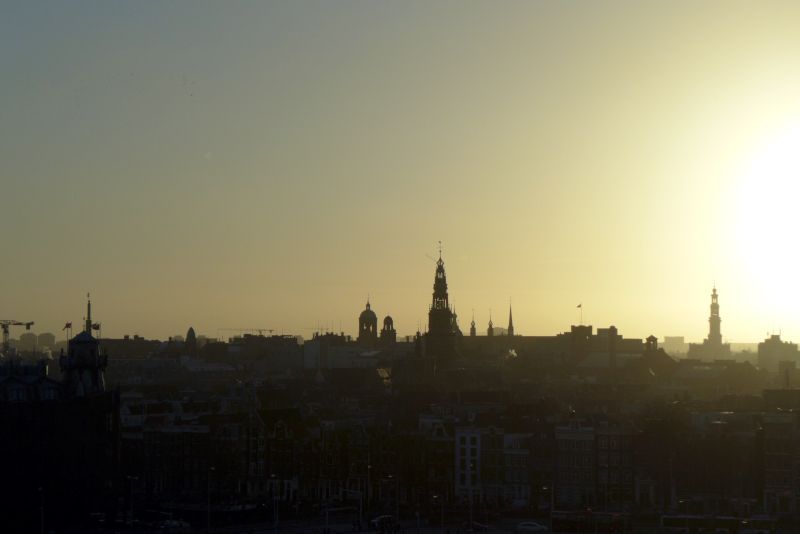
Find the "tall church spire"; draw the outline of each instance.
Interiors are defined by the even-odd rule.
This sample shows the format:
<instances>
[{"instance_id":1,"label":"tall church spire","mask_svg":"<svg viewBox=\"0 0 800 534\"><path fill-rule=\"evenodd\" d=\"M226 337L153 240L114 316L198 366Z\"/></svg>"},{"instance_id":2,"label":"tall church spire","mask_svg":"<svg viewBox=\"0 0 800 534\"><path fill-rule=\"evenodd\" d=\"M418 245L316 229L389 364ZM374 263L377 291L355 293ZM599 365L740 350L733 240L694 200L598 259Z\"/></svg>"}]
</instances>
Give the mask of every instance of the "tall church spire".
<instances>
[{"instance_id":1,"label":"tall church spire","mask_svg":"<svg viewBox=\"0 0 800 534\"><path fill-rule=\"evenodd\" d=\"M508 332L508 336L514 336L514 328L513 323L512 312L511 303L509 306L509 315Z\"/></svg>"},{"instance_id":2,"label":"tall church spire","mask_svg":"<svg viewBox=\"0 0 800 534\"><path fill-rule=\"evenodd\" d=\"M445 271L440 248L440 257L437 263L433 288L432 302L429 312L429 319L425 351L429 357L435 358L437 369L450 367L455 356L455 344L456 332L455 315L449 304L448 288Z\"/></svg>"},{"instance_id":3,"label":"tall church spire","mask_svg":"<svg viewBox=\"0 0 800 534\"><path fill-rule=\"evenodd\" d=\"M722 341L720 325L721 321L719 314L718 296L714 285L711 296L710 315L709 321L710 325L708 340L709 343L715 345L721 345Z\"/></svg>"},{"instance_id":4,"label":"tall church spire","mask_svg":"<svg viewBox=\"0 0 800 534\"><path fill-rule=\"evenodd\" d=\"M85 324L84 331L91 334L92 332L91 308L90 295L91 294L87 293L87 315L85 320Z\"/></svg>"}]
</instances>

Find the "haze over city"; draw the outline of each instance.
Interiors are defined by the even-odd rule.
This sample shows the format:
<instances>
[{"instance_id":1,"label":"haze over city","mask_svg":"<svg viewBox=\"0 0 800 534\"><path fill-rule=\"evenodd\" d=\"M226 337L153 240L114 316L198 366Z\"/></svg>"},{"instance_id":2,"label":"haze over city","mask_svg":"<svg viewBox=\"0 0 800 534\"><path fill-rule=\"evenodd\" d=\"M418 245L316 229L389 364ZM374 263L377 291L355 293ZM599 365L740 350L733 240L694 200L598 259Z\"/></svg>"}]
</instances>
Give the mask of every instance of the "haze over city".
<instances>
[{"instance_id":1,"label":"haze over city","mask_svg":"<svg viewBox=\"0 0 800 534\"><path fill-rule=\"evenodd\" d=\"M517 334L554 335L581 321L599 326L615 325L628 337L681 335L698 342L707 335L709 294L715 283L720 295L723 337L734 342L756 342L780 327L784 339L800 339L794 231L800 135L800 5L774 2L554 3L409 2L121 4L73 2L0 4L0 107L0 186L3 202L3 316L36 323L35 332L58 332L66 322L80 323L89 291L105 338L137 333L160 340L193 327L200 334L216 336L219 328L264 328L307 337L318 327L354 334L368 296L378 316L391 315L399 335L410 335L427 322L433 264L441 240L449 277L450 295L465 331L473 311L479 329L485 329L491 308L496 325L505 325L511 298Z\"/></svg>"}]
</instances>

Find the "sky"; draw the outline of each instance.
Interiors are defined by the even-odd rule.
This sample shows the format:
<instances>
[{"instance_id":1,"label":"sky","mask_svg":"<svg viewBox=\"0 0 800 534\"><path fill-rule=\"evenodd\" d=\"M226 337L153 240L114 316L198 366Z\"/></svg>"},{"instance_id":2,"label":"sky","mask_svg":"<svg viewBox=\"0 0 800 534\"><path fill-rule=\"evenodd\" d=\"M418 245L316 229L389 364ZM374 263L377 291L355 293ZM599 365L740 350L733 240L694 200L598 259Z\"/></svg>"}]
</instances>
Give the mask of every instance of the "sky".
<instances>
[{"instance_id":1,"label":"sky","mask_svg":"<svg viewBox=\"0 0 800 534\"><path fill-rule=\"evenodd\" d=\"M464 332L472 317L484 332L491 313L496 326L506 326L510 301L518 335L555 335L582 321L600 328L615 325L625 337L681 336L695 343L707 335L711 288L717 284L725 340L756 343L773 331L800 342L796 234L800 171L800 4L793 2L148 2L0 2L0 318L36 322L33 331L59 333L65 322L81 323L88 292L104 338L133 334L161 340L193 327L199 335L228 337L227 328L262 328L309 338L318 328L357 334L357 319L368 298L379 319L391 314L399 336L413 334L426 320L440 240L451 296Z\"/></svg>"}]
</instances>

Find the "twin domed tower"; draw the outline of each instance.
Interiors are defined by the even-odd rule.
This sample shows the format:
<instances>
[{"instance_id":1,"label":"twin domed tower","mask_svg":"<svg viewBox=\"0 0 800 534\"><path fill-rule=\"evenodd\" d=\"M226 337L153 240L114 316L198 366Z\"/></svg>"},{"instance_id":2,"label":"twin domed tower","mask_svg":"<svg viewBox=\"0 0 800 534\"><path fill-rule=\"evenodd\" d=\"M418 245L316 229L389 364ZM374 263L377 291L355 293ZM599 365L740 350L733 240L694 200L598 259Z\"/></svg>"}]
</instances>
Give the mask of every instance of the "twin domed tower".
<instances>
[{"instance_id":1,"label":"twin domed tower","mask_svg":"<svg viewBox=\"0 0 800 534\"><path fill-rule=\"evenodd\" d=\"M396 332L393 326L393 320L390 316L386 316L383 322L383 328L380 332L380 341L378 336L377 321L377 315L371 310L371 306L368 298L365 310L359 315L359 332L357 340L359 344L367 347L390 346L396 342Z\"/></svg>"}]
</instances>

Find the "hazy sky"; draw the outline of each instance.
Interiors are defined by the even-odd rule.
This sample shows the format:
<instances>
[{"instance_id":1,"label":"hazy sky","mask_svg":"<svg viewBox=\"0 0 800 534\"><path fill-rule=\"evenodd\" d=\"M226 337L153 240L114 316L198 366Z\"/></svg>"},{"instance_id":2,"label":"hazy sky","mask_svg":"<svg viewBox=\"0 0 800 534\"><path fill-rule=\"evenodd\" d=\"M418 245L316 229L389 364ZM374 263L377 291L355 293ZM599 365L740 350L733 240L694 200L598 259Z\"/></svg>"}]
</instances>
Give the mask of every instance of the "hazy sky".
<instances>
[{"instance_id":1,"label":"hazy sky","mask_svg":"<svg viewBox=\"0 0 800 534\"><path fill-rule=\"evenodd\" d=\"M266 328L309 337L318 324L353 334L368 295L379 318L391 314L400 335L411 334L428 315L435 265L441 239L450 292L465 332L473 309L480 330L485 330L491 307L496 325L505 326L511 297L517 334L553 335L580 321L577 305L583 302L584 320L602 328L614 324L627 337L682 335L695 342L707 335L709 295L715 281L720 294L723 337L736 342L754 342L781 324L784 337L800 342L800 320L797 242L800 154L800 8L797 2L6 2L0 3L0 318L36 321L35 332L59 331L66 321L80 322L89 290L104 337L138 333L153 339L183 333L192 325L199 335L217 336L219 327Z\"/></svg>"}]
</instances>

